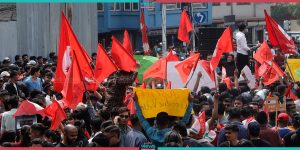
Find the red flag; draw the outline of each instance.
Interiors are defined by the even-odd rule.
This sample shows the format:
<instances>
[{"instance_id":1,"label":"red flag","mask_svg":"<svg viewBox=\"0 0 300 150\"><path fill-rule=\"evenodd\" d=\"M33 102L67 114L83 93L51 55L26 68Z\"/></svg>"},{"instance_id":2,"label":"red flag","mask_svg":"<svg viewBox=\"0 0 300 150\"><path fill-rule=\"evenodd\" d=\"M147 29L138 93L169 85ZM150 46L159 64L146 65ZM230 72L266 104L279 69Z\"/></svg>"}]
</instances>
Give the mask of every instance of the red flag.
<instances>
[{"instance_id":1,"label":"red flag","mask_svg":"<svg viewBox=\"0 0 300 150\"><path fill-rule=\"evenodd\" d=\"M179 61L179 59L177 55L173 53L177 53L172 50L171 49L166 57L167 62L175 61Z\"/></svg>"},{"instance_id":2,"label":"red flag","mask_svg":"<svg viewBox=\"0 0 300 150\"><path fill-rule=\"evenodd\" d=\"M111 74L119 69L117 67L114 63L110 58L104 49L101 44L98 44L98 49L96 62L95 73L95 78L98 86L99 82L100 83Z\"/></svg>"},{"instance_id":3,"label":"red flag","mask_svg":"<svg viewBox=\"0 0 300 150\"><path fill-rule=\"evenodd\" d=\"M168 81L166 89L171 89L171 86L172 82L170 81Z\"/></svg>"},{"instance_id":4,"label":"red flag","mask_svg":"<svg viewBox=\"0 0 300 150\"><path fill-rule=\"evenodd\" d=\"M183 10L180 18L180 22L178 32L178 39L189 44L190 43L189 36L189 32L193 30L193 27L191 22L186 11L184 10Z\"/></svg>"},{"instance_id":5,"label":"red flag","mask_svg":"<svg viewBox=\"0 0 300 150\"><path fill-rule=\"evenodd\" d=\"M37 104L27 100L26 100L22 101L22 102L17 109L16 113L13 116L13 117L25 115L34 115L38 114L42 116L43 118L45 117L44 108Z\"/></svg>"},{"instance_id":6,"label":"red flag","mask_svg":"<svg viewBox=\"0 0 300 150\"><path fill-rule=\"evenodd\" d=\"M133 52L131 43L129 34L127 30L125 30L124 33L123 43L123 47L132 55L135 54Z\"/></svg>"},{"instance_id":7,"label":"red flag","mask_svg":"<svg viewBox=\"0 0 300 150\"><path fill-rule=\"evenodd\" d=\"M167 74L167 63L166 58L162 58L158 60L153 64L144 72L143 76L143 80L150 78L156 78L164 80L166 80Z\"/></svg>"},{"instance_id":8,"label":"red flag","mask_svg":"<svg viewBox=\"0 0 300 150\"><path fill-rule=\"evenodd\" d=\"M147 88L146 83L144 81L140 86L140 88L145 89Z\"/></svg>"},{"instance_id":9,"label":"red flag","mask_svg":"<svg viewBox=\"0 0 300 150\"><path fill-rule=\"evenodd\" d=\"M205 115L205 111L203 111L198 117L197 119L193 124L191 128L191 130L197 133L202 136L202 134L203 136L206 130L206 124L205 126L206 122Z\"/></svg>"},{"instance_id":10,"label":"red flag","mask_svg":"<svg viewBox=\"0 0 300 150\"><path fill-rule=\"evenodd\" d=\"M196 54L179 63L176 65L175 66L175 67L179 73L179 74L181 78L184 83L186 82L190 73L192 69L195 70L197 65L200 58L200 53L199 53L197 54Z\"/></svg>"},{"instance_id":11,"label":"red flag","mask_svg":"<svg viewBox=\"0 0 300 150\"><path fill-rule=\"evenodd\" d=\"M142 9L140 16L140 27L142 35L143 50L145 55L149 55L150 54L150 50L147 34L147 27L145 21L144 12Z\"/></svg>"},{"instance_id":12,"label":"red flag","mask_svg":"<svg viewBox=\"0 0 300 150\"><path fill-rule=\"evenodd\" d=\"M294 94L293 89L293 85L289 85L285 93L285 96L290 98L294 100L298 99L298 97Z\"/></svg>"},{"instance_id":13,"label":"red flag","mask_svg":"<svg viewBox=\"0 0 300 150\"><path fill-rule=\"evenodd\" d=\"M205 70L213 82L214 80L215 82L215 75L213 70L211 70L210 65L210 61L204 60L200 60L199 62L204 70Z\"/></svg>"},{"instance_id":14,"label":"red flag","mask_svg":"<svg viewBox=\"0 0 300 150\"><path fill-rule=\"evenodd\" d=\"M282 28L281 26L277 24L273 18L269 16L265 9L264 11L266 23L266 27L268 34L269 39L271 43L273 46L277 46L279 47L283 54L296 54L296 47L293 40L292 39Z\"/></svg>"},{"instance_id":15,"label":"red flag","mask_svg":"<svg viewBox=\"0 0 300 150\"><path fill-rule=\"evenodd\" d=\"M227 27L223 33L222 34L218 41L215 49L210 63L211 63L211 70L215 70L217 67L221 58L223 53L226 53L233 52L233 48L232 35L230 27Z\"/></svg>"},{"instance_id":16,"label":"red flag","mask_svg":"<svg viewBox=\"0 0 300 150\"><path fill-rule=\"evenodd\" d=\"M268 45L266 41L264 41L262 45L259 47L254 56L254 59L260 63L261 64L263 64L264 61L269 62L267 61L272 61L274 57L271 51L271 50Z\"/></svg>"},{"instance_id":17,"label":"red flag","mask_svg":"<svg viewBox=\"0 0 300 150\"><path fill-rule=\"evenodd\" d=\"M65 82L64 87L62 91L63 99L64 104L69 108L74 109L82 100L83 95L84 91L85 91L83 82L82 81L82 76L80 71L78 62L75 57L72 61L70 70L68 72L67 77Z\"/></svg>"},{"instance_id":18,"label":"red flag","mask_svg":"<svg viewBox=\"0 0 300 150\"><path fill-rule=\"evenodd\" d=\"M130 115L134 115L135 113L135 106L133 98L132 100L131 98L127 106L127 107L130 111Z\"/></svg>"},{"instance_id":19,"label":"red flag","mask_svg":"<svg viewBox=\"0 0 300 150\"><path fill-rule=\"evenodd\" d=\"M259 70L260 64L259 63L255 63L255 69L254 67L255 71L255 78L258 79L259 77L258 73L259 75Z\"/></svg>"},{"instance_id":20,"label":"red flag","mask_svg":"<svg viewBox=\"0 0 300 150\"><path fill-rule=\"evenodd\" d=\"M111 54L113 59L118 67L119 68L127 72L135 71L136 65L136 61L131 54L130 55L126 49L125 51L125 49L113 35L112 37L112 47Z\"/></svg>"},{"instance_id":21,"label":"red flag","mask_svg":"<svg viewBox=\"0 0 300 150\"><path fill-rule=\"evenodd\" d=\"M56 100L54 100L53 99L52 104L51 104L45 108L45 114L50 117L52 118L51 126L50 129L52 130L56 130L58 128L62 121L66 119L67 117L67 116L64 111Z\"/></svg>"},{"instance_id":22,"label":"red flag","mask_svg":"<svg viewBox=\"0 0 300 150\"><path fill-rule=\"evenodd\" d=\"M231 89L232 88L231 83L231 79L229 77L225 77L223 80L223 81L226 85L228 89Z\"/></svg>"},{"instance_id":23,"label":"red flag","mask_svg":"<svg viewBox=\"0 0 300 150\"><path fill-rule=\"evenodd\" d=\"M270 64L265 63L264 64L260 66L259 71L259 75L263 77L263 84L265 85L269 85L273 83L278 80L279 80L279 76L276 71L276 70L271 67L273 66L268 65Z\"/></svg>"},{"instance_id":24,"label":"red flag","mask_svg":"<svg viewBox=\"0 0 300 150\"><path fill-rule=\"evenodd\" d=\"M66 77L66 76L71 64L71 60L73 52L76 53L77 57L80 61L80 68L82 72L84 80L86 83L88 89L93 89L94 82L93 78L94 76L93 71L90 65L91 59L84 49L80 44L76 36L71 27L64 14L62 12L61 16L62 16L60 28L60 35L59 44L58 57L56 70L56 74L54 78L54 84L53 82L54 89L55 91L60 92L62 91Z\"/></svg>"},{"instance_id":25,"label":"red flag","mask_svg":"<svg viewBox=\"0 0 300 150\"><path fill-rule=\"evenodd\" d=\"M196 55L195 54L195 52L191 51L190 52L190 56Z\"/></svg>"}]
</instances>

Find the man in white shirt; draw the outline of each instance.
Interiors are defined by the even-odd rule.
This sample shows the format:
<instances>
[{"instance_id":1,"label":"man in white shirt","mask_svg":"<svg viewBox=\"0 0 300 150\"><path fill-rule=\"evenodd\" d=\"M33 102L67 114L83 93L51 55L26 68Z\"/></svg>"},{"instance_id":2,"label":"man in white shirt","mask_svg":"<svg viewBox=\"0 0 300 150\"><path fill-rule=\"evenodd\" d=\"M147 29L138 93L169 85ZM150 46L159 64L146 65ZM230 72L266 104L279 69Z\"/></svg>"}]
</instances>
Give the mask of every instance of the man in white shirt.
<instances>
[{"instance_id":1,"label":"man in white shirt","mask_svg":"<svg viewBox=\"0 0 300 150\"><path fill-rule=\"evenodd\" d=\"M242 23L238 25L239 30L236 34L237 53L237 68L239 72L247 65L249 66L249 53L251 49L247 46L247 42L245 34L246 33L248 32L248 29L247 29L245 24L243 23Z\"/></svg>"},{"instance_id":2,"label":"man in white shirt","mask_svg":"<svg viewBox=\"0 0 300 150\"><path fill-rule=\"evenodd\" d=\"M11 96L5 101L7 102L5 102L7 106L10 110L5 112L2 114L1 125L1 134L7 131L13 131L17 130L15 128L15 118L13 116L17 110L18 106L18 97L16 96Z\"/></svg>"}]
</instances>

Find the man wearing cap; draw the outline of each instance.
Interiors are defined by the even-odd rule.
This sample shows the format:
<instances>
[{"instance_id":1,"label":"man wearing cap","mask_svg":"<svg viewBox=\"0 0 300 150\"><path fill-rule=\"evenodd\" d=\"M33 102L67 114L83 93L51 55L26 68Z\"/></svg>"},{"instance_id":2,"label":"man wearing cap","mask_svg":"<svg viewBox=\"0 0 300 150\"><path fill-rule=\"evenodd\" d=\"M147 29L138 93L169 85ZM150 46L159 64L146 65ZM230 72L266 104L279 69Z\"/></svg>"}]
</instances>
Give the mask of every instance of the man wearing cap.
<instances>
[{"instance_id":1,"label":"man wearing cap","mask_svg":"<svg viewBox=\"0 0 300 150\"><path fill-rule=\"evenodd\" d=\"M2 78L4 82L8 82L10 75L10 73L6 71L4 71L0 74L0 78ZM3 89L4 89L4 88L3 87Z\"/></svg>"},{"instance_id":2,"label":"man wearing cap","mask_svg":"<svg viewBox=\"0 0 300 150\"><path fill-rule=\"evenodd\" d=\"M11 94L17 95L17 96L21 97L25 97L24 93L19 89L21 89L17 83L19 76L17 71L12 71L10 75L10 80L6 83L3 85L3 89L5 89Z\"/></svg>"},{"instance_id":3,"label":"man wearing cap","mask_svg":"<svg viewBox=\"0 0 300 150\"><path fill-rule=\"evenodd\" d=\"M289 117L288 114L284 113L280 113L277 118L278 127L273 127L276 129L277 129L281 138L285 138L283 137L288 134L288 133L292 131L289 129L288 128Z\"/></svg>"}]
</instances>

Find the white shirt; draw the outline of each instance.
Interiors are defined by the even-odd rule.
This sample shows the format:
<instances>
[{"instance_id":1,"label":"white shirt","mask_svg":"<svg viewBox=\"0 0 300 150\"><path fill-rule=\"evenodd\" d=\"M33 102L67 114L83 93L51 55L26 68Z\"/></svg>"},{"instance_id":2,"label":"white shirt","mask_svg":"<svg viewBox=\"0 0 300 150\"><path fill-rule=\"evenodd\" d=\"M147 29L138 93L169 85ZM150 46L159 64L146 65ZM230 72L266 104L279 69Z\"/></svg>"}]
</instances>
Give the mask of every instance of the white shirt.
<instances>
[{"instance_id":1,"label":"white shirt","mask_svg":"<svg viewBox=\"0 0 300 150\"><path fill-rule=\"evenodd\" d=\"M250 51L250 49L247 45L247 41L244 33L239 31L239 32L236 33L236 39L237 49L237 53L243 54L244 55L248 55L248 51Z\"/></svg>"},{"instance_id":2,"label":"white shirt","mask_svg":"<svg viewBox=\"0 0 300 150\"><path fill-rule=\"evenodd\" d=\"M15 114L17 110L18 109L13 108L15 109L11 109L10 111L7 111L2 114L1 127L1 133L5 132L6 131L15 131L16 128L14 127L16 126L15 123L15 117L14 119L13 114Z\"/></svg>"}]
</instances>

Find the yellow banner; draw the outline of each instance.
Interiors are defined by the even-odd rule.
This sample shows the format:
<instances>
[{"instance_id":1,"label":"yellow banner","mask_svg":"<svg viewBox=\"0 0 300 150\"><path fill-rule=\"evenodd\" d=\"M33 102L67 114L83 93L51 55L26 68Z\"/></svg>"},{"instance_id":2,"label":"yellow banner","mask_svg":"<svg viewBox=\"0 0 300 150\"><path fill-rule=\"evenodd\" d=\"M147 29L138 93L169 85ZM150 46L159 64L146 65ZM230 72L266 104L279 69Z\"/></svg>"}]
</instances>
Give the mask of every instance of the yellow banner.
<instances>
[{"instance_id":1,"label":"yellow banner","mask_svg":"<svg viewBox=\"0 0 300 150\"><path fill-rule=\"evenodd\" d=\"M143 114L145 118L151 118L156 117L156 115L160 112L166 112L171 116L175 116L182 117L184 114L187 108L188 104L188 97L190 92L189 89L174 89L170 90L160 89L147 89L133 88L136 93L138 97L138 101L141 108Z\"/></svg>"},{"instance_id":2,"label":"yellow banner","mask_svg":"<svg viewBox=\"0 0 300 150\"><path fill-rule=\"evenodd\" d=\"M292 78L294 78L295 81L300 81L300 59L287 59L287 62L288 66L286 66L286 71L287 69Z\"/></svg>"}]
</instances>

